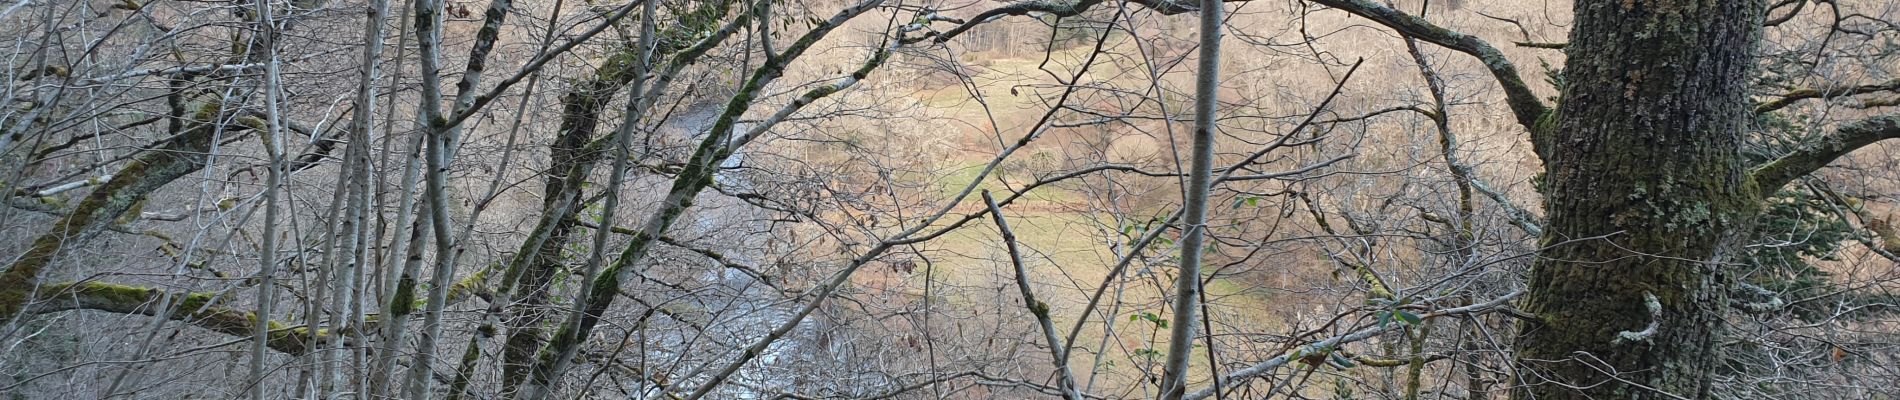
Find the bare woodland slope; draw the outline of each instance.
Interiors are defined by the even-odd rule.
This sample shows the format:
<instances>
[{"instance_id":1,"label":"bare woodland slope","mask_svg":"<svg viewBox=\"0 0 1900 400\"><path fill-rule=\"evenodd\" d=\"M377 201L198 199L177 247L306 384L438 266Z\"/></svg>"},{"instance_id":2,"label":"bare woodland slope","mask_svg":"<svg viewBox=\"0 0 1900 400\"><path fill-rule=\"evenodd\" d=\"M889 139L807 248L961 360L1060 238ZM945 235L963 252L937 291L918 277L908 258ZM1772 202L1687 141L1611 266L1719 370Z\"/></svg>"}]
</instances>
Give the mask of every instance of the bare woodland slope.
<instances>
[{"instance_id":1,"label":"bare woodland slope","mask_svg":"<svg viewBox=\"0 0 1900 400\"><path fill-rule=\"evenodd\" d=\"M1900 133L1900 5L1881 1L1438 1L1302 0L1222 1L1217 68L1202 68L1201 1L560 0L11 1L0 4L7 90L0 129L0 398L536 398L805 399L1226 398L1428 399L1563 398L1890 399L1900 391L1899 239ZM1207 125L1212 142L1206 201L1188 202L1196 128ZM1714 283L1679 298L1663 276L1683 271ZM1708 209L1684 193L1733 193L1737 209ZM1686 376L1625 351L1707 365ZM1653 118L1637 113L1678 104L1720 104ZM1702 352L1658 344L1703 337ZM1186 223L1190 203L1206 206L1205 222ZM1559 285L1602 278L1636 286Z\"/></svg>"}]
</instances>

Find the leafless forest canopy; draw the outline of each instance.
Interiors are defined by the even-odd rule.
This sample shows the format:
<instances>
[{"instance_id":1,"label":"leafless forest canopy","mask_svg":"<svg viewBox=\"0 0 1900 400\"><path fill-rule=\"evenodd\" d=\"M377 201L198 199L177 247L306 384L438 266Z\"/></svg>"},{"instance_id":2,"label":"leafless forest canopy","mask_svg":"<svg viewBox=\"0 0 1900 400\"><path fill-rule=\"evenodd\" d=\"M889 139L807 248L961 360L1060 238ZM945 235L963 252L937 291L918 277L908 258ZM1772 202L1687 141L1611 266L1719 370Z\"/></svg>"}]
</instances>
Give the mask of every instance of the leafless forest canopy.
<instances>
[{"instance_id":1,"label":"leafless forest canopy","mask_svg":"<svg viewBox=\"0 0 1900 400\"><path fill-rule=\"evenodd\" d=\"M0 0L0 52L5 58L0 150L0 398L633 399L1900 399L1900 144L1900 89L1900 2L1860 0L665 0Z\"/></svg>"}]
</instances>

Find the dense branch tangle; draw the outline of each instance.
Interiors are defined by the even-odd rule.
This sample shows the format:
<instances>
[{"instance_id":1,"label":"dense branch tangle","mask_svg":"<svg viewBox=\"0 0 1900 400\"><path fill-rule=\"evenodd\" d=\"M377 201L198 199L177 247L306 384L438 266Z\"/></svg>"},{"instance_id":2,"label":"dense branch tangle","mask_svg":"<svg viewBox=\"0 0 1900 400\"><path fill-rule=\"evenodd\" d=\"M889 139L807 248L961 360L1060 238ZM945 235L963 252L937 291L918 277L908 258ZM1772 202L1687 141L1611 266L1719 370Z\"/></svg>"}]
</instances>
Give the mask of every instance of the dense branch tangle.
<instances>
[{"instance_id":1,"label":"dense branch tangle","mask_svg":"<svg viewBox=\"0 0 1900 400\"><path fill-rule=\"evenodd\" d=\"M1394 397L1483 397L1576 382L1511 363L1511 315L1528 328L1569 325L1561 300L1517 284L1534 255L1584 243L1619 243L1621 233L1574 229L1574 210L1527 206L1534 191L1574 187L1576 153L1554 150L1579 141L1577 88L1552 88L1565 102L1547 104L1505 51L1408 5L1356 0L1301 1L1317 24L1369 24L1382 45L1406 45L1430 98L1406 105L1405 88L1358 88L1362 65L1326 61L1361 49L1318 50L1326 34L1257 46L1319 64L1325 79L1271 79L1284 64L1217 61L1215 53L1272 59L1233 40L1195 44L1169 30L1220 3L1237 16L1205 19L1211 32L1272 37L1259 3L1235 1L1032 1L971 5L901 2L669 1L533 4L417 0L409 7L375 0L367 23L392 32L340 40L325 35L360 28L356 2L257 2L214 14L189 5L125 3L103 11L41 2L3 6L7 23L36 21L15 50L0 159L12 206L0 215L22 250L0 274L0 338L32 351L54 348L46 338L109 322L134 343L262 334L253 361L278 366L245 388L287 396L453 397L872 398L888 397L1247 398L1316 394L1327 385L1383 391ZM1732 172L1739 199L1757 201L1815 185L1817 171L1900 134L1896 116L1857 112L1813 124L1803 141ZM61 368L104 371L102 397L174 376L146 365L218 366L206 346L172 354L144 344L124 354L86 348L78 356L113 368L48 356L45 365L9 358L1 366L62 378ZM1605 308L1651 319L1580 341L1661 341L1681 333L1682 297L1653 288L1614 295ZM1743 108L1768 118L1895 91L1891 78L1863 83L1787 85ZM1840 237L1891 252L1891 221L1878 185L1826 195L1872 236ZM1893 278L1875 273L1857 286L1785 299L1757 284L1743 308L1786 319L1785 309L1887 287ZM1483 147L1527 141L1548 175L1516 176ZM100 251L135 245L146 228L164 238L162 266ZM1799 27L1818 8L1796 0L1774 6L1772 26ZM364 42L360 66L314 57L336 42ZM141 209L187 202L200 198L176 221L138 220ZM1020 58L976 44L992 31L1034 55ZM1207 141L1200 157L1167 157L1190 130ZM55 379L13 377L0 387L55 392ZM278 144L307 148L292 164L257 152ZM1181 89L1190 57L1208 80L1198 91ZM1576 39L1552 47L1581 58L1603 43ZM1499 110L1504 131L1487 133L1467 122ZM281 191L285 217L267 217L263 192ZM1841 342L1838 363L1882 348ZM287 183L260 190L263 159ZM113 38L76 47L64 31ZM360 70L353 94L330 76ZM249 39L254 32L282 32L282 43ZM255 290L277 298L254 303L235 295ZM1001 273L983 277L984 251ZM1626 256L1666 263L1669 252Z\"/></svg>"}]
</instances>

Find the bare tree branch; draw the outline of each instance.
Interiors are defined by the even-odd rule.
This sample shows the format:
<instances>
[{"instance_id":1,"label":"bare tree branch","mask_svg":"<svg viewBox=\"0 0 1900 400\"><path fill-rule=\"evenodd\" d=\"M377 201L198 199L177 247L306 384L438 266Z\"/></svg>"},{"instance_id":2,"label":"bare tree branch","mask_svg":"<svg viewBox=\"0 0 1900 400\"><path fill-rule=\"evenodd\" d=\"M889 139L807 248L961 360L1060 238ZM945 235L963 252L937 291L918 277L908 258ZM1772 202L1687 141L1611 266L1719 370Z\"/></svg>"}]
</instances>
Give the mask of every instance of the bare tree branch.
<instances>
[{"instance_id":1,"label":"bare tree branch","mask_svg":"<svg viewBox=\"0 0 1900 400\"><path fill-rule=\"evenodd\" d=\"M1793 90L1774 99L1758 105L1753 111L1758 114L1779 110L1804 100L1811 99L1828 99L1874 93L1900 91L1900 78L1876 84L1826 87L1822 88L1808 88Z\"/></svg>"},{"instance_id":2,"label":"bare tree branch","mask_svg":"<svg viewBox=\"0 0 1900 400\"><path fill-rule=\"evenodd\" d=\"M1059 387L1065 398L1071 400L1080 400L1082 396L1076 387L1075 380L1066 362L1068 350L1059 339L1049 315L1050 310L1049 305L1035 298L1014 231L1009 226L996 202L987 190L982 193L983 199L1000 233L1008 252L1010 261L1014 268L1018 288L1024 300L1026 307L1037 321L1051 354L1053 365L1059 375Z\"/></svg>"},{"instance_id":3,"label":"bare tree branch","mask_svg":"<svg viewBox=\"0 0 1900 400\"><path fill-rule=\"evenodd\" d=\"M1770 195L1795 179L1809 174L1853 151L1882 140L1900 138L1900 114L1889 114L1844 124L1832 133L1802 145L1797 149L1772 161L1756 167L1750 172L1750 176L1761 196Z\"/></svg>"}]
</instances>

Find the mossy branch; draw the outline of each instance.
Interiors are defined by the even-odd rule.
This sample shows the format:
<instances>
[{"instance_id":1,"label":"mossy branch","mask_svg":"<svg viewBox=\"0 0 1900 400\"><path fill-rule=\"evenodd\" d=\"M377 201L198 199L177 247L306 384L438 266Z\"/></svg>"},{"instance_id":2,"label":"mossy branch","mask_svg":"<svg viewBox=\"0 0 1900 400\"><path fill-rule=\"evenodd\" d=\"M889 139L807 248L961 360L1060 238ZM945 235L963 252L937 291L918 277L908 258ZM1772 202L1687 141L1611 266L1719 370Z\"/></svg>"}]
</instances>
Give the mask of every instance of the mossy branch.
<instances>
[{"instance_id":1,"label":"mossy branch","mask_svg":"<svg viewBox=\"0 0 1900 400\"><path fill-rule=\"evenodd\" d=\"M1882 92L1900 92L1900 79L1894 79L1882 83L1866 85L1840 86L1820 88L1806 88L1793 90L1775 99L1759 104L1754 111L1758 114L1765 113L1781 109L1807 99L1826 99Z\"/></svg>"},{"instance_id":2,"label":"mossy branch","mask_svg":"<svg viewBox=\"0 0 1900 400\"><path fill-rule=\"evenodd\" d=\"M183 322L212 331L239 337L247 337L253 334L256 322L255 313L221 305L228 297L224 292L172 292L173 305L159 304L168 292L159 289L93 281L54 283L41 287L23 314L33 315L75 310L91 310L125 314L155 316L168 309L167 319ZM266 321L272 327L268 348L290 355L302 355L322 348L340 335L353 336L360 332L373 332L380 326L378 317L371 315L363 326L348 326L335 329L316 329L314 334L309 327L292 327L276 321ZM482 270L456 282L451 289L447 304L453 305L487 290L487 278L498 265L491 264Z\"/></svg>"},{"instance_id":3,"label":"mossy branch","mask_svg":"<svg viewBox=\"0 0 1900 400\"><path fill-rule=\"evenodd\" d=\"M124 314L153 315L170 310L166 318L232 336L247 337L253 334L257 321L254 313L219 305L228 296L219 292L185 292L173 293L174 305L158 304L167 292L159 289L89 281L54 284L43 287L26 314L41 314L72 310L94 310ZM267 346L274 350L293 355L302 355L334 338L331 330L319 329L313 334L309 327L286 327L277 321L267 321L271 329Z\"/></svg>"},{"instance_id":4,"label":"mossy branch","mask_svg":"<svg viewBox=\"0 0 1900 400\"><path fill-rule=\"evenodd\" d=\"M39 283L39 275L64 249L82 242L110 226L151 193L177 179L204 167L216 124L201 122L189 130L173 138L158 150L144 153L130 161L109 180L94 190L69 213L48 227L0 277L0 325L4 325L20 312ZM213 121L223 114L223 107L214 102L200 107L193 119L197 121Z\"/></svg>"},{"instance_id":5,"label":"mossy branch","mask_svg":"<svg viewBox=\"0 0 1900 400\"><path fill-rule=\"evenodd\" d=\"M1807 175L1853 151L1882 140L1900 138L1900 114L1889 114L1857 121L1843 125L1834 132L1817 140L1804 144L1794 151L1772 161L1756 167L1749 173L1761 197L1765 197L1772 194L1795 179Z\"/></svg>"}]
</instances>

